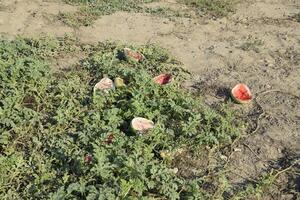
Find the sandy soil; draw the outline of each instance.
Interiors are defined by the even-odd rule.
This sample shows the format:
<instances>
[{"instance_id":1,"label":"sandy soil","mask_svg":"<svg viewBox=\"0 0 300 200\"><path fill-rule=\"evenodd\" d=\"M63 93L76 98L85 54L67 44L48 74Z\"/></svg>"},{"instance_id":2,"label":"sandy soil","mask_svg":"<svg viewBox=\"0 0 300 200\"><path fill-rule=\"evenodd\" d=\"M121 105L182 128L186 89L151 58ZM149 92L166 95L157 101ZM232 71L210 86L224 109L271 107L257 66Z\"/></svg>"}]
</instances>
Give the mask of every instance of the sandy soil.
<instances>
[{"instance_id":1,"label":"sandy soil","mask_svg":"<svg viewBox=\"0 0 300 200\"><path fill-rule=\"evenodd\" d=\"M291 15L300 12L300 0L251 0L243 1L238 5L237 12L229 17L215 20L200 18L174 18L170 19L141 14L120 12L109 16L104 16L96 21L93 26L74 29L62 24L55 16L60 12L72 12L77 10L78 8L52 0L0 0L0 35L6 38L12 38L18 35L29 36L36 36L43 34L62 36L67 33L78 37L82 42L93 43L110 39L140 44L151 43L156 43L168 49L175 56L184 63L186 67L197 75L196 87L207 97L208 103L225 100L221 88L229 88L239 82L245 82L250 86L256 96L256 100L253 104L243 107L244 116L248 118L251 126L247 137L235 147L240 150L233 153L231 165L234 170L231 178L233 183L238 184L255 177L271 167L285 167L286 162L281 161L300 157L300 23L290 19ZM181 9L174 1L165 1L150 6L168 6ZM295 177L291 181L287 177L283 177L282 181L289 185L295 180L296 189L300 187L299 178ZM277 192L281 195L270 198L277 199L293 199L292 194ZM254 41L259 41L259 45L246 45ZM236 110L241 110L241 106L233 106Z\"/></svg>"}]
</instances>

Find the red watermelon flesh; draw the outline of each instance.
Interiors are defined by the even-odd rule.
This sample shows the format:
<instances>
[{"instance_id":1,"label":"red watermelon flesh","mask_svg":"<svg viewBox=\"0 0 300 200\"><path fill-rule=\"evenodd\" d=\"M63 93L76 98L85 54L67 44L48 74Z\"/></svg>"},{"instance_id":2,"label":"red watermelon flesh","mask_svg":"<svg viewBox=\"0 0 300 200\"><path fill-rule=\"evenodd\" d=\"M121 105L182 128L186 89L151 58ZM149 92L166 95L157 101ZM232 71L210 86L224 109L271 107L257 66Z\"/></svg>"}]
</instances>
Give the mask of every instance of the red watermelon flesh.
<instances>
[{"instance_id":1,"label":"red watermelon flesh","mask_svg":"<svg viewBox=\"0 0 300 200\"><path fill-rule=\"evenodd\" d=\"M155 82L161 85L164 85L170 83L172 79L172 75L170 74L161 74L157 76L154 78L154 80Z\"/></svg>"},{"instance_id":2,"label":"red watermelon flesh","mask_svg":"<svg viewBox=\"0 0 300 200\"><path fill-rule=\"evenodd\" d=\"M235 99L240 102L247 102L251 100L252 99L252 95L250 90L247 85L243 84L239 84L235 86L232 90L232 94Z\"/></svg>"},{"instance_id":3,"label":"red watermelon flesh","mask_svg":"<svg viewBox=\"0 0 300 200\"><path fill-rule=\"evenodd\" d=\"M144 56L140 53L132 50L128 48L124 48L124 53L126 58L130 58L138 62L140 62L144 60Z\"/></svg>"}]
</instances>

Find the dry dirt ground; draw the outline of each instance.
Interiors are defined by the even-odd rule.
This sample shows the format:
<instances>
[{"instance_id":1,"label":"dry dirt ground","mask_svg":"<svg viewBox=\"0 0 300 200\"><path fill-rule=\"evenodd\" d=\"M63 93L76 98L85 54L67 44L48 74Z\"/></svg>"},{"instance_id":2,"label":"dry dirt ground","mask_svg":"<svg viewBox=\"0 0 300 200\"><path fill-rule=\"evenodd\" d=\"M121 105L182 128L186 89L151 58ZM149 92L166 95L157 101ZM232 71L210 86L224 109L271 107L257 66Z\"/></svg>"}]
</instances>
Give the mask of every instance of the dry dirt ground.
<instances>
[{"instance_id":1,"label":"dry dirt ground","mask_svg":"<svg viewBox=\"0 0 300 200\"><path fill-rule=\"evenodd\" d=\"M212 104L216 102L226 100L226 89L239 82L246 82L251 88L256 98L253 104L245 106L232 105L233 108L238 110L251 122L247 137L235 145L236 151L231 156L230 164L232 168L231 180L233 184L240 184L247 180L251 180L272 167L283 168L290 164L289 161L299 159L300 151L300 23L290 19L291 14L300 13L300 0L254 0L240 1L235 13L226 18L217 19L201 18L162 18L144 14L118 12L112 15L102 17L89 27L72 28L65 25L55 17L60 12L75 12L78 8L53 0L0 0L0 36L7 38L13 38L18 35L27 36L37 36L44 34L62 36L66 33L78 37L83 43L93 43L110 39L140 44L151 43L156 43L166 48L175 56L184 63L187 68L196 74L196 82L195 86L206 98L207 103ZM286 185L281 189L269 199L292 199L298 197L285 191L287 187L293 187L297 193L300 189L299 166L295 167L298 172L292 176L283 176L278 184ZM153 4L151 6L163 6L183 9L174 1L168 0ZM67 65L78 60L80 57L64 60L61 65Z\"/></svg>"}]
</instances>

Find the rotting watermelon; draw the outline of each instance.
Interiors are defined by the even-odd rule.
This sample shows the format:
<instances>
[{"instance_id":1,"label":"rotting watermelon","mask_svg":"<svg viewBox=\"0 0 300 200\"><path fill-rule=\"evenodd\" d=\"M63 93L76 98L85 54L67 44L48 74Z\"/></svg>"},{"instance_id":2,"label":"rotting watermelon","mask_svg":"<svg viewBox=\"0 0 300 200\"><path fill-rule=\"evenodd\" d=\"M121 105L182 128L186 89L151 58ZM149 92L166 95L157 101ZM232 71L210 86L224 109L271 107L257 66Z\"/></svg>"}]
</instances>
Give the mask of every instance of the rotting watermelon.
<instances>
[{"instance_id":1,"label":"rotting watermelon","mask_svg":"<svg viewBox=\"0 0 300 200\"><path fill-rule=\"evenodd\" d=\"M91 154L86 154L84 158L84 162L88 164L90 164L92 162L93 158Z\"/></svg>"},{"instance_id":2,"label":"rotting watermelon","mask_svg":"<svg viewBox=\"0 0 300 200\"><path fill-rule=\"evenodd\" d=\"M99 90L107 92L110 90L114 89L115 86L114 85L113 81L110 79L106 77L104 78L102 78L94 87L94 91L95 93L98 89Z\"/></svg>"},{"instance_id":3,"label":"rotting watermelon","mask_svg":"<svg viewBox=\"0 0 300 200\"><path fill-rule=\"evenodd\" d=\"M145 58L144 55L129 48L124 48L124 55L127 60L132 60L136 62L142 62L144 59Z\"/></svg>"},{"instance_id":4,"label":"rotting watermelon","mask_svg":"<svg viewBox=\"0 0 300 200\"><path fill-rule=\"evenodd\" d=\"M134 133L143 134L145 133L150 129L154 128L155 125L153 121L147 119L145 118L138 117L134 118L131 122L131 128Z\"/></svg>"},{"instance_id":5,"label":"rotting watermelon","mask_svg":"<svg viewBox=\"0 0 300 200\"><path fill-rule=\"evenodd\" d=\"M110 133L105 140L104 143L109 145L113 143L114 142L114 138L115 138L113 133Z\"/></svg>"},{"instance_id":6,"label":"rotting watermelon","mask_svg":"<svg viewBox=\"0 0 300 200\"><path fill-rule=\"evenodd\" d=\"M172 75L170 74L161 74L155 77L154 78L154 82L160 84L160 85L164 85L170 83L172 80Z\"/></svg>"},{"instance_id":7,"label":"rotting watermelon","mask_svg":"<svg viewBox=\"0 0 300 200\"><path fill-rule=\"evenodd\" d=\"M123 79L119 77L118 77L114 79L114 84L116 88L118 88L126 86Z\"/></svg>"},{"instance_id":8,"label":"rotting watermelon","mask_svg":"<svg viewBox=\"0 0 300 200\"><path fill-rule=\"evenodd\" d=\"M252 100L253 96L248 86L244 84L237 84L231 91L231 95L234 100L238 103L242 103L243 104L248 103Z\"/></svg>"}]
</instances>

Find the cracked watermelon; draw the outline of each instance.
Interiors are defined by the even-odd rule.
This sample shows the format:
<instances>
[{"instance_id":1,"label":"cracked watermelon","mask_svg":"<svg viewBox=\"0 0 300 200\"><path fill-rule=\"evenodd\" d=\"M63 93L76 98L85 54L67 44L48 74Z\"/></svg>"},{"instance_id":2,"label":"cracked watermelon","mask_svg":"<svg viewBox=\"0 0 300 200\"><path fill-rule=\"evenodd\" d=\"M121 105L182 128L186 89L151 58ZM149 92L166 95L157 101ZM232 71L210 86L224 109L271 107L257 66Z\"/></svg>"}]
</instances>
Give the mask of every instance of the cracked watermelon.
<instances>
[{"instance_id":1,"label":"cracked watermelon","mask_svg":"<svg viewBox=\"0 0 300 200\"><path fill-rule=\"evenodd\" d=\"M234 100L238 103L243 103L241 104L249 103L253 98L253 96L248 86L244 84L237 84L231 91L231 95Z\"/></svg>"},{"instance_id":2,"label":"cracked watermelon","mask_svg":"<svg viewBox=\"0 0 300 200\"><path fill-rule=\"evenodd\" d=\"M172 75L170 74L161 74L155 77L154 78L154 82L158 84L163 85L170 83L172 80Z\"/></svg>"},{"instance_id":3,"label":"cracked watermelon","mask_svg":"<svg viewBox=\"0 0 300 200\"><path fill-rule=\"evenodd\" d=\"M129 48L124 48L124 55L127 61L128 60L132 60L136 62L142 62L144 59L144 55L140 53Z\"/></svg>"},{"instance_id":4,"label":"cracked watermelon","mask_svg":"<svg viewBox=\"0 0 300 200\"><path fill-rule=\"evenodd\" d=\"M109 92L107 91L114 89L115 85L114 87L114 82L110 79L106 77L104 78L102 78L94 87L94 94L97 90L104 91L107 93Z\"/></svg>"},{"instance_id":5,"label":"cracked watermelon","mask_svg":"<svg viewBox=\"0 0 300 200\"><path fill-rule=\"evenodd\" d=\"M131 122L131 128L134 133L143 134L145 133L150 129L154 128L154 122L145 118L138 117L134 118Z\"/></svg>"}]
</instances>

